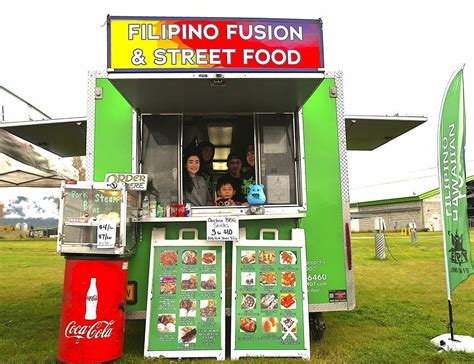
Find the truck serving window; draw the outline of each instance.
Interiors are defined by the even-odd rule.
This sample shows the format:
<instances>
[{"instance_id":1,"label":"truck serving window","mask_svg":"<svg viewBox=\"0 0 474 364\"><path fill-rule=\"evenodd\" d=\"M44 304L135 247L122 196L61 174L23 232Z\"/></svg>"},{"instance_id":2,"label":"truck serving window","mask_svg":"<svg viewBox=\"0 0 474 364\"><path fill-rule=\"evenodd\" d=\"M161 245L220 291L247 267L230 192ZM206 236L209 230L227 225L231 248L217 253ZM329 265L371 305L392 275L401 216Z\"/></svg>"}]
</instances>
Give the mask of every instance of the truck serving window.
<instances>
[{"instance_id":1,"label":"truck serving window","mask_svg":"<svg viewBox=\"0 0 474 364\"><path fill-rule=\"evenodd\" d=\"M267 198L266 205L295 205L299 204L298 175L299 171L294 114L290 113L269 114L256 114L224 116L202 115L142 115L142 172L149 175L148 191L156 196L159 203L165 205L185 202L182 182L184 165L180 159L191 150L201 149L206 145L214 148L213 158L201 171L207 182L213 200L216 195L216 186L219 179L228 172L227 161L229 154L241 156L242 168L241 174L244 180L242 192L245 195L246 174L255 174L256 182L264 185ZM255 153L255 173L249 165L246 157L250 150Z\"/></svg>"},{"instance_id":2,"label":"truck serving window","mask_svg":"<svg viewBox=\"0 0 474 364\"><path fill-rule=\"evenodd\" d=\"M198 150L210 145L214 150L212 161L206 161L206 153L202 153L203 163L201 170L209 182L211 195L214 197L218 180L228 172L227 163L227 157L231 154L236 154L242 157L242 168L246 167L245 155L248 145L254 145L254 123L252 115L238 116L185 116L183 124L183 155L186 155L188 150L198 147Z\"/></svg>"},{"instance_id":3,"label":"truck serving window","mask_svg":"<svg viewBox=\"0 0 474 364\"><path fill-rule=\"evenodd\" d=\"M297 204L297 184L296 175L297 163L294 132L294 121L293 114L259 114L257 117L259 137L258 159L260 170L260 180L265 187L265 191L267 198L266 204L271 205Z\"/></svg>"},{"instance_id":4,"label":"truck serving window","mask_svg":"<svg viewBox=\"0 0 474 364\"><path fill-rule=\"evenodd\" d=\"M159 115L147 116L143 116L142 130L142 172L149 175L149 180L148 191L156 196L158 201L164 205L170 205L178 202L178 182L179 174L178 155L179 153L178 144L180 136L180 130L181 116L177 115Z\"/></svg>"}]
</instances>

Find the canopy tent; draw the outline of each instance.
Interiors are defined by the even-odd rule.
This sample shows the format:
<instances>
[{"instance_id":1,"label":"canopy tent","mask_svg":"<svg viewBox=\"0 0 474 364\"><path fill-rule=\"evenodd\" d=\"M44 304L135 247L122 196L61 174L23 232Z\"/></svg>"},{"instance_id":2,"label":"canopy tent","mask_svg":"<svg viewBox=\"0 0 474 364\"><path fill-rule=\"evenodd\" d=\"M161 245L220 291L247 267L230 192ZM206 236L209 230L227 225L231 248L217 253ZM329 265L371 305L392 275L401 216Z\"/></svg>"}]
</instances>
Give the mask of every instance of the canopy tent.
<instances>
[{"instance_id":1,"label":"canopy tent","mask_svg":"<svg viewBox=\"0 0 474 364\"><path fill-rule=\"evenodd\" d=\"M79 172L71 166L68 166L65 160L51 154L18 138L3 130L0 130L0 170L0 187L56 187L60 186L62 180L69 179L77 180L79 176Z\"/></svg>"},{"instance_id":2,"label":"canopy tent","mask_svg":"<svg viewBox=\"0 0 474 364\"><path fill-rule=\"evenodd\" d=\"M21 138L14 135L7 131L0 128L0 187L58 187L63 179L78 179L79 172L63 159L45 149L38 147L42 145L36 142L37 146L33 145ZM2 86L0 86L1 126L6 125L14 125L17 120L23 120L26 116L30 121L38 118L42 122L50 117L40 110L35 107L19 96ZM58 138L62 139L67 145L68 141L59 133ZM38 132L36 129L34 133Z\"/></svg>"},{"instance_id":3,"label":"canopy tent","mask_svg":"<svg viewBox=\"0 0 474 364\"><path fill-rule=\"evenodd\" d=\"M2 122L6 121L10 122L14 121L29 120L44 120L51 119L48 115L43 112L15 93L11 91L4 86L0 85L0 102L1 110L0 119Z\"/></svg>"},{"instance_id":4,"label":"canopy tent","mask_svg":"<svg viewBox=\"0 0 474 364\"><path fill-rule=\"evenodd\" d=\"M45 172L38 169L19 162L9 157L4 154L0 154L0 187L59 187L63 179L74 179L74 176L70 177L66 177L58 174ZM77 176L75 176L76 180Z\"/></svg>"}]
</instances>

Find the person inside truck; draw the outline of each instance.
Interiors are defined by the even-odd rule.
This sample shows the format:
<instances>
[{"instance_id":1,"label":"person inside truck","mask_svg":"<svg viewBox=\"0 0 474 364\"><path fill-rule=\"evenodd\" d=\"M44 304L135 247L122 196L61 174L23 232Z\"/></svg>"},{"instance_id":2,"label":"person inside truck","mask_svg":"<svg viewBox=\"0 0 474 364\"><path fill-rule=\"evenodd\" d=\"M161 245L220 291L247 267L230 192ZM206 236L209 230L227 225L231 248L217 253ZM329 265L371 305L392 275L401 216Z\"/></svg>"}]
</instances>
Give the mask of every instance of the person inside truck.
<instances>
[{"instance_id":1,"label":"person inside truck","mask_svg":"<svg viewBox=\"0 0 474 364\"><path fill-rule=\"evenodd\" d=\"M200 150L202 158L201 174L206 181L207 188L212 196L213 193L213 183L212 176L214 171L213 168L213 161L215 153L215 145L207 141L203 142L199 143L198 148Z\"/></svg>"},{"instance_id":2,"label":"person inside truck","mask_svg":"<svg viewBox=\"0 0 474 364\"><path fill-rule=\"evenodd\" d=\"M242 185L242 193L245 198L247 196L251 185L256 183L255 180L255 158L254 145L250 143L247 147L246 158L246 165L242 169L243 184Z\"/></svg>"},{"instance_id":3,"label":"person inside truck","mask_svg":"<svg viewBox=\"0 0 474 364\"><path fill-rule=\"evenodd\" d=\"M201 156L198 150L188 152L184 159L183 181L184 201L185 203L189 203L193 206L204 206L213 205L211 194L209 193L205 179L200 175L201 163Z\"/></svg>"},{"instance_id":4,"label":"person inside truck","mask_svg":"<svg viewBox=\"0 0 474 364\"><path fill-rule=\"evenodd\" d=\"M243 178L241 174L242 166L242 160L241 156L235 153L230 153L227 158L227 166L228 170L227 174L223 175L218 181L218 185L220 185L221 180L226 179L230 180L233 186L236 193L233 199L236 202L243 203L246 201L245 197L242 192Z\"/></svg>"},{"instance_id":5,"label":"person inside truck","mask_svg":"<svg viewBox=\"0 0 474 364\"><path fill-rule=\"evenodd\" d=\"M223 176L223 178L220 178L217 187L217 191L216 206L230 206L241 205L241 203L237 201L237 202L233 199L236 193L236 191L232 183L232 180L227 176Z\"/></svg>"}]
</instances>

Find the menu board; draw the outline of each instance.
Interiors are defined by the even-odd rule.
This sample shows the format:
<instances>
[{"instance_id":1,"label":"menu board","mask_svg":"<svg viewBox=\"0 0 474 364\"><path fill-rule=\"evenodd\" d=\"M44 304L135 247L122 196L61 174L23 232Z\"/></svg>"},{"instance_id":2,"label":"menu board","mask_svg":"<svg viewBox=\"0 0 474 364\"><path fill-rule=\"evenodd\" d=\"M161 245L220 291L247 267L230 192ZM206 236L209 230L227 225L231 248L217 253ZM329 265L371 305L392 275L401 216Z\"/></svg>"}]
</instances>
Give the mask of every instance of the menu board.
<instances>
[{"instance_id":1,"label":"menu board","mask_svg":"<svg viewBox=\"0 0 474 364\"><path fill-rule=\"evenodd\" d=\"M234 290L232 331L233 339L232 348L233 352L232 360L242 356L301 356L309 358L309 350L307 302L305 298L306 278L304 248L295 246L279 246L274 243L270 245L253 245L237 246L234 250Z\"/></svg>"},{"instance_id":2,"label":"menu board","mask_svg":"<svg viewBox=\"0 0 474 364\"><path fill-rule=\"evenodd\" d=\"M205 246L188 242L177 245L169 242L166 246L156 246L152 252L153 260L151 295L149 299L149 312L147 312L147 333L146 356L183 357L211 357L224 358L224 303L223 299L224 283L224 268L223 261L225 256L223 244L209 243Z\"/></svg>"}]
</instances>

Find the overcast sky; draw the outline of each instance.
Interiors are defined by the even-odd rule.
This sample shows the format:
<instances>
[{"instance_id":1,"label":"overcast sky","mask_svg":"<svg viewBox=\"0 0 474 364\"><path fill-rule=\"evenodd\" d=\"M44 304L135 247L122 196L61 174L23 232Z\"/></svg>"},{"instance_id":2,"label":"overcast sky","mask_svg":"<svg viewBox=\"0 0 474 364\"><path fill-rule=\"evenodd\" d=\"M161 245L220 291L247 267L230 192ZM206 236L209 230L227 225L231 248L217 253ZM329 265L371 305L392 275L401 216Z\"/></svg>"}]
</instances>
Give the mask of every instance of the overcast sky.
<instances>
[{"instance_id":1,"label":"overcast sky","mask_svg":"<svg viewBox=\"0 0 474 364\"><path fill-rule=\"evenodd\" d=\"M455 70L465 63L465 86L467 121L467 136L466 159L468 166L474 166L473 126L474 74L474 48L473 43L474 23L468 1L325 1L204 1L116 1L76 2L43 0L39 1L3 1L0 6L0 83L54 118L86 115L87 70L106 70L106 29L104 25L107 15L149 16L319 18L323 21L325 64L328 71L342 70L344 78L344 98L346 114L371 115L423 115L428 117L428 123L372 152L349 152L350 183L353 188L396 180L413 178L420 174L435 174L438 115L446 84Z\"/></svg>"}]
</instances>

